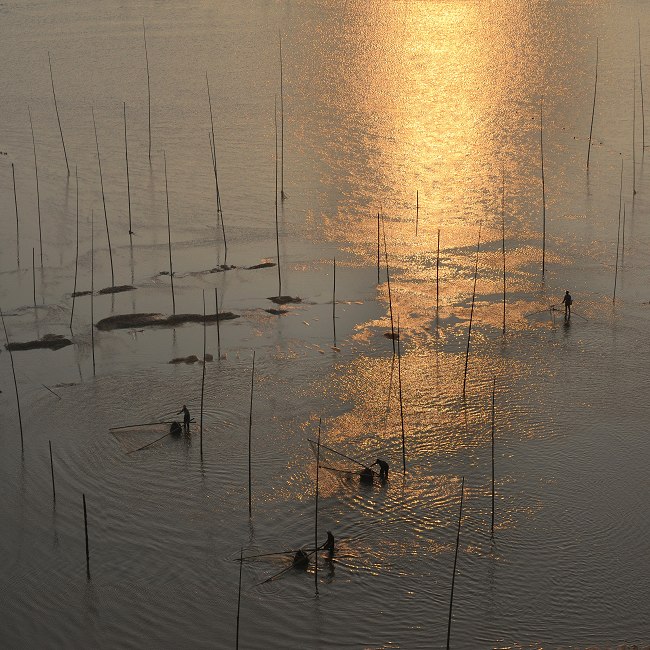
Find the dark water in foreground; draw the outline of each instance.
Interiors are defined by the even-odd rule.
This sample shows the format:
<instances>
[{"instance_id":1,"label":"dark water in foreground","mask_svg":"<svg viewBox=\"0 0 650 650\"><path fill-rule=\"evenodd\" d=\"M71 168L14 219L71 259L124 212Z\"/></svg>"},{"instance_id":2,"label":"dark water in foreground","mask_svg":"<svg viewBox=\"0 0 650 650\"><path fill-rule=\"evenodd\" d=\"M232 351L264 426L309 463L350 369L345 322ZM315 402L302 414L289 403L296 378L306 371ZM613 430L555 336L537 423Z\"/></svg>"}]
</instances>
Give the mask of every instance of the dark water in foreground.
<instances>
[{"instance_id":1,"label":"dark water in foreground","mask_svg":"<svg viewBox=\"0 0 650 650\"><path fill-rule=\"evenodd\" d=\"M90 289L90 214L94 213L95 289L112 284L90 106L95 110L116 284L134 284L136 291L93 298L94 321L113 314L172 311L169 283L163 150L167 163L176 311L182 313L214 310L216 286L220 308L241 316L220 326L222 358L218 359L216 327L207 327L207 348L216 360L206 365L202 460L197 425L190 439L167 438L140 453L126 454L109 427L171 418L184 402L199 420L201 365L168 364L172 358L203 354L201 325L95 333L96 374L92 367L90 298L77 298L71 347L14 353L24 430L22 456L9 354L0 353L0 519L2 646L7 648L84 647L226 648L235 644L239 556L311 546L314 534L315 460L308 443L323 418L323 442L365 462L384 456L392 466L388 485L361 486L325 469L320 472L319 539L331 528L340 543L333 561L319 560L319 595L315 596L313 567L261 584L288 565L285 557L261 558L243 565L240 630L241 648L445 648L461 476L466 488L456 580L451 645L456 648L577 648L650 647L647 399L648 328L649 178L644 158L637 40L640 27L643 81L650 16L642 4L329 2L296 3L84 4L10 3L2 6L0 164L0 301L12 341L68 333L74 273L76 194L74 165L79 175L80 251L78 290ZM279 99L278 29L282 31L285 200L279 208L282 293L304 298L280 317L265 312L278 289L276 268L242 269L276 257L274 100ZM392 356L386 270L376 271L376 213L384 213L394 315L400 319L407 472L402 474L398 370ZM227 257L215 215L205 71L210 78ZM543 95L547 234L545 282L541 282L541 197L539 111ZM496 376L496 530L491 539L491 387ZM462 389L479 221L482 233L466 397ZM252 429L252 518L248 519L248 433L252 350L256 352ZM622 159L625 249L619 256L616 305L612 305ZM596 37L599 41L599 80L589 175L584 172L593 94ZM152 95L152 161L148 157L147 85L141 17L146 19ZM129 240L122 101L127 105L133 238ZM525 316L559 302L568 287L577 299L569 325L553 312ZM68 179L51 95L48 50L72 175ZM41 269L33 153L27 105L34 121L43 241ZM507 334L502 336L502 184L507 268ZM86 581L82 492L88 501L92 580ZM332 327L332 257L336 256L336 342ZM52 501L47 440L54 449L56 508ZM11 162L15 174L20 230L17 246ZM436 312L436 247L440 229L439 307ZM204 273L225 261L240 268L220 273ZM32 248L36 259L36 309L33 304Z\"/></svg>"}]
</instances>

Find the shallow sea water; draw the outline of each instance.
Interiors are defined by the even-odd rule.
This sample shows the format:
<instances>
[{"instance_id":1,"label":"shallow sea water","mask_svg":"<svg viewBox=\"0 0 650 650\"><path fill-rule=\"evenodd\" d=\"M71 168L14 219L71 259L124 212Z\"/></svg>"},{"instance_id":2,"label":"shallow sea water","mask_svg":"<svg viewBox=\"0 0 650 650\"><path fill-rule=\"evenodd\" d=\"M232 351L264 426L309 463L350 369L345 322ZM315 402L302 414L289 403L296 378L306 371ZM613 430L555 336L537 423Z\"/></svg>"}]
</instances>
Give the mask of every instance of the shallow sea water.
<instances>
[{"instance_id":1,"label":"shallow sea water","mask_svg":"<svg viewBox=\"0 0 650 650\"><path fill-rule=\"evenodd\" d=\"M76 169L79 177L79 290L90 289L91 213L93 218L95 290L112 285L105 224L111 235L115 284L133 284L137 290L93 298L94 319L132 312L171 312L164 161L167 165L176 313L195 313L218 308L241 316L220 326L206 327L207 349L216 359L206 365L202 456L197 423L190 438L168 439L128 455L109 427L171 419L184 402L199 421L202 367L169 360L202 353L203 329L193 323L172 329L96 331L93 373L90 297L76 298L71 347L14 353L24 435L22 455L9 354L0 353L0 519L2 647L223 648L235 646L239 557L314 544L315 460L309 445L322 418L322 442L367 463L384 456L392 466L388 484L369 486L320 470L319 541L330 528L339 542L333 562L320 558L317 596L312 567L263 582L287 566L290 556L263 558L243 564L239 642L241 648L445 648L461 480L465 488L450 645L457 648L650 648L650 548L647 420L650 226L639 67L646 82L650 15L640 3L380 2L139 3L3 3L0 82L0 301L11 340L26 341L50 333L68 335L75 265ZM278 290L277 268L244 269L275 258L275 109L284 140L279 178L287 195L278 212L283 293L304 299L279 317L266 312ZM227 257L215 209L205 72L210 82ZM383 215L393 314L399 316L401 359L393 358L385 251L377 275L377 212ZM252 351L256 350L252 426L252 518L248 516L248 432ZM496 518L491 538L491 392L496 380L495 438ZM539 105L542 97L547 270L542 280L542 206ZM479 227L481 238L466 392L463 379ZM122 102L126 104L133 231L129 239ZM624 252L619 252L616 303L612 304L620 195L625 206ZM577 301L570 325L549 309L569 288ZM142 34L144 16L150 69L152 150L149 162L147 81ZM585 168L599 38L598 86L589 174ZM86 580L82 492L88 504L92 580ZM49 50L71 176L67 175L52 96ZM504 220L507 276L506 335L502 334L502 227ZM102 201L91 109L95 114L106 205ZM57 491L53 506L47 441L52 443ZM37 197L28 104L34 127L39 189ZM333 257L336 261L336 336L332 324ZM402 472L400 374L407 469ZM11 163L15 171L19 234L17 239ZM280 98L279 32L282 36L283 92ZM224 262L238 269L208 273Z\"/></svg>"}]
</instances>

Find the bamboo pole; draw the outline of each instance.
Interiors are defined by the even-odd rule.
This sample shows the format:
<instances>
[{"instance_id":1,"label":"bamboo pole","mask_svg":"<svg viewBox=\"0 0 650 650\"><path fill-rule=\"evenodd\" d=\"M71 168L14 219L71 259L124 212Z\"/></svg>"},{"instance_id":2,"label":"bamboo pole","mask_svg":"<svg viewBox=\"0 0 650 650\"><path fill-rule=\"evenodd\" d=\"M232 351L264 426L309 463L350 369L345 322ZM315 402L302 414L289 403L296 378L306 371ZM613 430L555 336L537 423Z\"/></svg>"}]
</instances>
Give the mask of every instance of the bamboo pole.
<instances>
[{"instance_id":1,"label":"bamboo pole","mask_svg":"<svg viewBox=\"0 0 650 650\"><path fill-rule=\"evenodd\" d=\"M418 233L419 213L419 192L420 191L416 190L416 215L415 234L417 238Z\"/></svg>"},{"instance_id":2,"label":"bamboo pole","mask_svg":"<svg viewBox=\"0 0 650 650\"><path fill-rule=\"evenodd\" d=\"M622 200L623 169L623 159L621 162L621 179L620 184L619 207L618 223L617 234L617 245L616 252L615 273L614 284L613 299L613 303L615 303L616 299L617 282L620 239L621 222Z\"/></svg>"},{"instance_id":3,"label":"bamboo pole","mask_svg":"<svg viewBox=\"0 0 650 650\"><path fill-rule=\"evenodd\" d=\"M255 350L253 350L253 355L251 377L250 406L249 411L248 451L248 496L249 518L252 516L252 466L251 462L252 444L252 424L253 406L254 384L255 358Z\"/></svg>"},{"instance_id":4,"label":"bamboo pole","mask_svg":"<svg viewBox=\"0 0 650 650\"><path fill-rule=\"evenodd\" d=\"M377 216L377 284L380 284L380 214L378 211Z\"/></svg>"},{"instance_id":5,"label":"bamboo pole","mask_svg":"<svg viewBox=\"0 0 650 650\"><path fill-rule=\"evenodd\" d=\"M641 42L641 38L640 21L637 21L638 25L639 61L639 72L640 86L641 106L642 128L642 155L644 154L645 146L645 122L644 101L643 88L642 65Z\"/></svg>"},{"instance_id":6,"label":"bamboo pole","mask_svg":"<svg viewBox=\"0 0 650 650\"><path fill-rule=\"evenodd\" d=\"M319 478L320 456L321 424L321 418L319 418L317 451L316 466L316 481L315 504L314 533L314 549L316 549L316 556L314 566L315 567L314 576L315 591L318 595L318 552L317 554L318 546L318 517L319 495Z\"/></svg>"},{"instance_id":7,"label":"bamboo pole","mask_svg":"<svg viewBox=\"0 0 650 650\"><path fill-rule=\"evenodd\" d=\"M101 190L104 215L108 246L111 271L111 286L115 286L113 261L111 244L106 205L101 162L99 147L98 142L94 112L94 107L91 107L92 111L93 124L96 143L96 149L97 153Z\"/></svg>"},{"instance_id":8,"label":"bamboo pole","mask_svg":"<svg viewBox=\"0 0 650 650\"><path fill-rule=\"evenodd\" d=\"M16 239L17 261L17 265L20 269L20 258L19 235L19 223L18 210L17 197L15 177L15 169L13 161L11 165L12 169L13 190L15 211L16 225Z\"/></svg>"},{"instance_id":9,"label":"bamboo pole","mask_svg":"<svg viewBox=\"0 0 650 650\"><path fill-rule=\"evenodd\" d=\"M401 428L402 446L403 468L404 475L406 471L405 433L403 407L402 387L401 374L401 342L400 337L399 316L398 314L397 331L397 346L398 368L398 378L399 394L400 412Z\"/></svg>"},{"instance_id":10,"label":"bamboo pole","mask_svg":"<svg viewBox=\"0 0 650 650\"><path fill-rule=\"evenodd\" d=\"M56 497L55 482L53 464L52 446L50 440L48 440L49 446L49 451L51 471L51 478L53 494L53 498L54 508L56 505Z\"/></svg>"},{"instance_id":11,"label":"bamboo pole","mask_svg":"<svg viewBox=\"0 0 650 650\"><path fill-rule=\"evenodd\" d=\"M125 152L125 164L126 170L127 190L128 208L129 226L129 235L131 236L134 234L132 228L131 196L130 191L130 180L129 169L128 148L127 129L126 106L125 101L123 103L124 138Z\"/></svg>"},{"instance_id":12,"label":"bamboo pole","mask_svg":"<svg viewBox=\"0 0 650 650\"><path fill-rule=\"evenodd\" d=\"M65 160L67 171L68 176L70 175L70 171L68 161L60 119L56 97L54 84L53 77L51 60L50 53L48 50L48 59L52 90L55 108L61 139Z\"/></svg>"},{"instance_id":13,"label":"bamboo pole","mask_svg":"<svg viewBox=\"0 0 650 650\"><path fill-rule=\"evenodd\" d=\"M216 323L217 327L217 334L218 354L218 358L221 359L221 355L220 336L219 312L218 299L218 294L217 287L215 287L215 311L217 319Z\"/></svg>"},{"instance_id":14,"label":"bamboo pole","mask_svg":"<svg viewBox=\"0 0 650 650\"><path fill-rule=\"evenodd\" d=\"M334 256L333 263L333 288L332 311L333 333L333 339L335 348L336 346L336 259Z\"/></svg>"},{"instance_id":15,"label":"bamboo pole","mask_svg":"<svg viewBox=\"0 0 650 650\"><path fill-rule=\"evenodd\" d=\"M447 641L446 646L447 650L450 650L450 641L452 617L454 591L456 572L460 535L464 493L464 478L463 476L461 486L461 495L459 513L458 522L456 543L452 579L448 622Z\"/></svg>"},{"instance_id":16,"label":"bamboo pole","mask_svg":"<svg viewBox=\"0 0 650 650\"><path fill-rule=\"evenodd\" d=\"M495 504L495 473L494 458L495 436L495 403L496 381L496 377L493 378L492 397L492 410L491 439L491 457L492 477L491 486L492 490L491 499L492 508L491 513L491 536L494 537Z\"/></svg>"},{"instance_id":17,"label":"bamboo pole","mask_svg":"<svg viewBox=\"0 0 650 650\"><path fill-rule=\"evenodd\" d=\"M92 355L93 375L97 374L96 373L95 351L94 330L94 211L91 210L91 285L90 302L91 324L91 345Z\"/></svg>"},{"instance_id":18,"label":"bamboo pole","mask_svg":"<svg viewBox=\"0 0 650 650\"><path fill-rule=\"evenodd\" d=\"M440 237L441 231L438 227L437 236L437 245L436 268L436 315L438 315L439 305L439 277L440 255Z\"/></svg>"},{"instance_id":19,"label":"bamboo pole","mask_svg":"<svg viewBox=\"0 0 650 650\"><path fill-rule=\"evenodd\" d=\"M636 123L636 71L634 67L633 69L634 73L633 78L633 119L632 142L632 153L633 163L632 167L633 177L632 179L633 183L633 195L636 195L636 145L635 147Z\"/></svg>"},{"instance_id":20,"label":"bamboo pole","mask_svg":"<svg viewBox=\"0 0 650 650\"><path fill-rule=\"evenodd\" d=\"M143 18L143 35L145 55L146 65L147 80L148 100L148 126L149 144L148 153L149 161L151 164L151 99L150 80L150 76L148 54L146 36L146 30L144 16Z\"/></svg>"},{"instance_id":21,"label":"bamboo pole","mask_svg":"<svg viewBox=\"0 0 650 650\"><path fill-rule=\"evenodd\" d=\"M505 176L502 174L502 247L503 269L503 321L502 332L504 336L506 333L506 260L505 237Z\"/></svg>"},{"instance_id":22,"label":"bamboo pole","mask_svg":"<svg viewBox=\"0 0 650 650\"><path fill-rule=\"evenodd\" d=\"M589 169L590 155L592 140L593 125L594 121L597 89L598 71L599 52L598 47L598 37L596 40L596 66L594 88L593 102L592 109L591 124L590 128L588 149L587 160L587 170Z\"/></svg>"},{"instance_id":23,"label":"bamboo pole","mask_svg":"<svg viewBox=\"0 0 650 650\"><path fill-rule=\"evenodd\" d=\"M19 396L14 361L6 326L4 315L0 308L0 314L7 344L6 347L9 353L16 398L18 416L21 446L21 453L24 453L24 444L22 420Z\"/></svg>"},{"instance_id":24,"label":"bamboo pole","mask_svg":"<svg viewBox=\"0 0 650 650\"><path fill-rule=\"evenodd\" d=\"M167 220L168 240L169 263L170 273L170 277L172 300L173 314L176 314L175 303L175 299L173 277L172 251L171 242L170 215L169 204L168 187L167 174L166 155L163 149L165 181L166 201Z\"/></svg>"},{"instance_id":25,"label":"bamboo pole","mask_svg":"<svg viewBox=\"0 0 650 650\"><path fill-rule=\"evenodd\" d=\"M287 198L284 189L284 121L283 98L283 68L282 45L281 33L279 31L279 46L280 68L280 106L281 128L281 154L280 185L281 188L280 195L282 202Z\"/></svg>"},{"instance_id":26,"label":"bamboo pole","mask_svg":"<svg viewBox=\"0 0 650 650\"><path fill-rule=\"evenodd\" d=\"M543 226L542 251L542 276L544 279L545 273L545 259L546 237L546 209L545 188L544 165L543 140L543 98L540 102L540 143L541 165L542 195Z\"/></svg>"},{"instance_id":27,"label":"bamboo pole","mask_svg":"<svg viewBox=\"0 0 650 650\"><path fill-rule=\"evenodd\" d=\"M382 217L382 225L385 259L387 275L387 283L389 303L389 308L391 324L391 337L393 349L393 354L395 354L395 335L393 314L392 303L392 299L390 281L390 274L389 269L387 249L385 229L385 225Z\"/></svg>"},{"instance_id":28,"label":"bamboo pole","mask_svg":"<svg viewBox=\"0 0 650 650\"><path fill-rule=\"evenodd\" d=\"M36 249L32 248L32 268L33 290L33 302L35 308L36 306L36 287L35 264L35 250Z\"/></svg>"},{"instance_id":29,"label":"bamboo pole","mask_svg":"<svg viewBox=\"0 0 650 650\"><path fill-rule=\"evenodd\" d=\"M236 623L236 650L240 649L239 648L239 638L240 616L241 592L242 573L243 561L243 547L240 547L239 575L238 588L237 612Z\"/></svg>"},{"instance_id":30,"label":"bamboo pole","mask_svg":"<svg viewBox=\"0 0 650 650\"><path fill-rule=\"evenodd\" d=\"M204 396L205 383L206 365L206 318L205 295L205 290L202 291L203 305L203 354L202 375L201 390L200 413L200 453L201 461L203 458L203 418Z\"/></svg>"},{"instance_id":31,"label":"bamboo pole","mask_svg":"<svg viewBox=\"0 0 650 650\"><path fill-rule=\"evenodd\" d=\"M77 165L75 165L76 196L76 237L75 260L74 282L72 296L72 304L70 318L70 329L72 332L72 327L77 287L78 269L79 247L79 196L78 173Z\"/></svg>"},{"instance_id":32,"label":"bamboo pole","mask_svg":"<svg viewBox=\"0 0 650 650\"><path fill-rule=\"evenodd\" d=\"M275 97L274 112L275 136L275 220L276 240L278 279L278 297L282 296L281 264L280 261L279 234L278 211L278 140L277 117L277 96Z\"/></svg>"},{"instance_id":33,"label":"bamboo pole","mask_svg":"<svg viewBox=\"0 0 650 650\"><path fill-rule=\"evenodd\" d=\"M39 233L40 258L41 268L43 267L43 257L42 234L40 200L40 196L39 181L34 132L30 108L28 107L28 111L33 147L33 153L35 169L37 204L38 225Z\"/></svg>"},{"instance_id":34,"label":"bamboo pole","mask_svg":"<svg viewBox=\"0 0 650 650\"><path fill-rule=\"evenodd\" d=\"M83 502L84 521L85 539L86 559L87 579L90 580L91 579L90 566L89 540L88 533L87 509L86 504L86 499L85 494L82 494Z\"/></svg>"},{"instance_id":35,"label":"bamboo pole","mask_svg":"<svg viewBox=\"0 0 650 650\"><path fill-rule=\"evenodd\" d=\"M466 393L466 385L468 369L468 365L473 317L475 301L479 257L481 232L481 225L479 225L479 230L477 248L475 267L473 291L470 315L465 363L463 385L463 398Z\"/></svg>"}]
</instances>

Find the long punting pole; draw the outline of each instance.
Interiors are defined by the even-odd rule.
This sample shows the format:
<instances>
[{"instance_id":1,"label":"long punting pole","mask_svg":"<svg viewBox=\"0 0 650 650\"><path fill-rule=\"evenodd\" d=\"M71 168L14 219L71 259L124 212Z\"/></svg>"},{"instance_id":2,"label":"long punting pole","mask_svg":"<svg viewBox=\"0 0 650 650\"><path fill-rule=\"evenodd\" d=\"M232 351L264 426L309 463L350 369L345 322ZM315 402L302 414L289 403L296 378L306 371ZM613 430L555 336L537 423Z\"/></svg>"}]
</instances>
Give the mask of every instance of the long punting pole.
<instances>
[{"instance_id":1,"label":"long punting pole","mask_svg":"<svg viewBox=\"0 0 650 650\"><path fill-rule=\"evenodd\" d=\"M151 101L150 78L149 65L147 44L146 37L146 32L145 21L143 17L143 35L145 56L146 66L147 80L148 100L148 128L149 144L148 153L149 161L151 164Z\"/></svg>"},{"instance_id":2,"label":"long punting pole","mask_svg":"<svg viewBox=\"0 0 650 650\"><path fill-rule=\"evenodd\" d=\"M468 363L470 347L474 308L475 304L475 298L477 281L478 265L480 247L481 229L481 225L479 225L479 229L476 258L472 299L469 324L465 363L463 385L463 396L465 396L466 390L466 385L468 370Z\"/></svg>"},{"instance_id":3,"label":"long punting pole","mask_svg":"<svg viewBox=\"0 0 650 650\"><path fill-rule=\"evenodd\" d=\"M638 22L638 38L639 60L639 72L640 86L641 106L642 128L642 156L645 148L645 120L644 105L643 84L642 71L641 38L640 21L636 21Z\"/></svg>"},{"instance_id":4,"label":"long punting pole","mask_svg":"<svg viewBox=\"0 0 650 650\"><path fill-rule=\"evenodd\" d=\"M464 493L464 478L463 476L461 486L461 495L458 521L457 534L453 569L451 590L449 611L448 624L447 639L446 648L449 650L450 646L451 625L452 621L453 600L455 581L457 561L458 554L463 505Z\"/></svg>"},{"instance_id":5,"label":"long punting pole","mask_svg":"<svg viewBox=\"0 0 650 650\"><path fill-rule=\"evenodd\" d=\"M502 179L502 250L503 272L503 318L502 333L506 335L506 260L505 237L505 177L503 174Z\"/></svg>"},{"instance_id":6,"label":"long punting pole","mask_svg":"<svg viewBox=\"0 0 650 650\"><path fill-rule=\"evenodd\" d=\"M396 351L395 344L395 335L393 314L392 303L392 299L390 281L390 274L389 269L387 249L385 229L385 225L382 217L382 222L383 238L385 258L387 277L387 283L389 303L389 308L391 323L391 337L393 349L393 355Z\"/></svg>"},{"instance_id":7,"label":"long punting pole","mask_svg":"<svg viewBox=\"0 0 650 650\"><path fill-rule=\"evenodd\" d=\"M20 259L19 236L19 221L18 210L17 197L15 177L15 169L13 161L11 165L12 169L13 190L15 210L16 226L16 239L17 261L17 266L20 267Z\"/></svg>"},{"instance_id":8,"label":"long punting pole","mask_svg":"<svg viewBox=\"0 0 650 650\"><path fill-rule=\"evenodd\" d=\"M540 143L541 165L542 196L543 226L542 251L542 277L545 277L545 251L546 229L546 209L545 188L544 165L543 140L543 98L540 102Z\"/></svg>"},{"instance_id":9,"label":"long punting pole","mask_svg":"<svg viewBox=\"0 0 650 650\"><path fill-rule=\"evenodd\" d=\"M279 47L280 69L280 108L281 130L281 157L280 180L280 189L281 187L280 196L282 201L284 201L286 197L284 190L284 121L283 98L283 68L282 45L281 33L279 31Z\"/></svg>"},{"instance_id":10,"label":"long punting pole","mask_svg":"<svg viewBox=\"0 0 650 650\"><path fill-rule=\"evenodd\" d=\"M239 648L239 638L240 616L241 594L242 571L243 563L243 547L241 547L240 550L239 572L238 591L237 610L236 625L236 650L240 649Z\"/></svg>"},{"instance_id":11,"label":"long punting pole","mask_svg":"<svg viewBox=\"0 0 650 650\"><path fill-rule=\"evenodd\" d=\"M202 376L201 389L200 412L200 453L201 461L203 458L203 418L204 396L206 365L206 318L205 295L205 290L202 291L203 305L203 353Z\"/></svg>"},{"instance_id":12,"label":"long punting pole","mask_svg":"<svg viewBox=\"0 0 650 650\"><path fill-rule=\"evenodd\" d=\"M91 577L90 570L90 556L89 549L88 526L86 500L85 494L82 494L83 504L84 522L85 538L86 560L87 578L89 581Z\"/></svg>"},{"instance_id":13,"label":"long punting pole","mask_svg":"<svg viewBox=\"0 0 650 650\"><path fill-rule=\"evenodd\" d=\"M49 446L49 451L51 471L51 478L53 494L53 501L54 507L56 504L56 495L55 482L53 464L52 446L50 440L48 440Z\"/></svg>"},{"instance_id":14,"label":"long punting pole","mask_svg":"<svg viewBox=\"0 0 650 650\"><path fill-rule=\"evenodd\" d=\"M124 132L125 158L127 189L128 206L129 228L129 235L133 235L132 224L131 202L130 185L129 167L128 152L127 127L126 109L126 105L123 101L123 110Z\"/></svg>"},{"instance_id":15,"label":"long punting pole","mask_svg":"<svg viewBox=\"0 0 650 650\"><path fill-rule=\"evenodd\" d=\"M278 210L278 139L277 116L277 97L276 95L274 106L275 141L275 220L276 240L278 279L278 297L282 296L281 264L280 263L279 233Z\"/></svg>"},{"instance_id":16,"label":"long punting pole","mask_svg":"<svg viewBox=\"0 0 650 650\"><path fill-rule=\"evenodd\" d=\"M166 154L163 150L164 162L165 183L166 199L167 223L168 237L169 268L171 287L173 314L175 314L175 299L173 277L172 252L171 241L170 216L168 189L167 175Z\"/></svg>"},{"instance_id":17,"label":"long punting pole","mask_svg":"<svg viewBox=\"0 0 650 650\"><path fill-rule=\"evenodd\" d=\"M36 285L35 262L35 250L36 249L32 248L32 269L33 291L33 302L35 308L36 306Z\"/></svg>"},{"instance_id":18,"label":"long punting pole","mask_svg":"<svg viewBox=\"0 0 650 650\"><path fill-rule=\"evenodd\" d=\"M438 228L437 235L437 245L436 268L436 312L438 312L439 306L439 277L440 255L440 235L441 231Z\"/></svg>"},{"instance_id":19,"label":"long punting pole","mask_svg":"<svg viewBox=\"0 0 650 650\"><path fill-rule=\"evenodd\" d=\"M255 360L255 349L253 355L251 377L250 405L249 410L249 420L248 443L248 495L249 517L252 517L252 466L251 462L252 444L252 424L253 406L254 384Z\"/></svg>"},{"instance_id":20,"label":"long punting pole","mask_svg":"<svg viewBox=\"0 0 650 650\"><path fill-rule=\"evenodd\" d=\"M54 84L53 77L51 59L49 51L48 52L48 59L51 81L51 85L52 89L55 108L62 145L64 154L67 171L68 175L70 175L70 171L68 161L61 124L56 97Z\"/></svg>"},{"instance_id":21,"label":"long punting pole","mask_svg":"<svg viewBox=\"0 0 650 650\"><path fill-rule=\"evenodd\" d=\"M622 195L623 173L623 159L621 162L621 178L620 185L619 208L618 222L617 235L617 247L616 252L615 273L614 283L613 300L614 304L616 300L617 281L618 269L619 254L620 242L621 221L622 205Z\"/></svg>"},{"instance_id":22,"label":"long punting pole","mask_svg":"<svg viewBox=\"0 0 650 650\"><path fill-rule=\"evenodd\" d=\"M332 312L333 332L333 336L334 346L336 346L336 259L334 256L333 263L333 285Z\"/></svg>"},{"instance_id":23,"label":"long punting pole","mask_svg":"<svg viewBox=\"0 0 650 650\"><path fill-rule=\"evenodd\" d=\"M378 211L377 216L377 284L381 283L380 282L380 214Z\"/></svg>"},{"instance_id":24,"label":"long punting pole","mask_svg":"<svg viewBox=\"0 0 650 650\"><path fill-rule=\"evenodd\" d=\"M397 347L398 369L399 402L400 406L401 432L402 442L403 472L405 475L406 468L405 434L402 391L401 370L401 344L400 337L399 316L398 314L397 331Z\"/></svg>"},{"instance_id":25,"label":"long punting pole","mask_svg":"<svg viewBox=\"0 0 650 650\"><path fill-rule=\"evenodd\" d=\"M103 180L101 161L97 135L95 118L94 113L94 107L91 107L92 110L93 124L96 143L100 181L103 207L108 246L111 271L111 286L115 286L114 273L111 242L108 222Z\"/></svg>"},{"instance_id":26,"label":"long punting pole","mask_svg":"<svg viewBox=\"0 0 650 650\"><path fill-rule=\"evenodd\" d=\"M491 516L491 536L494 537L495 504L495 474L494 457L495 435L495 403L496 381L496 377L493 378L492 397L492 406L491 413L492 417L491 430L491 456L492 478L491 485L492 489L491 500L492 507Z\"/></svg>"},{"instance_id":27,"label":"long punting pole","mask_svg":"<svg viewBox=\"0 0 650 650\"><path fill-rule=\"evenodd\" d=\"M416 213L415 234L417 238L418 232L419 212L419 192L420 191L416 190Z\"/></svg>"},{"instance_id":28,"label":"long punting pole","mask_svg":"<svg viewBox=\"0 0 650 650\"><path fill-rule=\"evenodd\" d=\"M43 266L43 257L42 234L41 220L40 199L39 181L37 161L36 152L35 141L31 111L28 105L28 111L33 147L33 154L35 169L37 204L38 225L39 231L40 261L42 269Z\"/></svg>"},{"instance_id":29,"label":"long punting pole","mask_svg":"<svg viewBox=\"0 0 650 650\"><path fill-rule=\"evenodd\" d=\"M208 99L210 116L211 130L210 142L215 183L217 214L217 221L221 223L222 234L224 242L224 265L227 261L227 242L220 195L218 180L217 158L216 151L216 142L214 130L214 125L208 76L206 71L206 84Z\"/></svg>"},{"instance_id":30,"label":"long punting pole","mask_svg":"<svg viewBox=\"0 0 650 650\"><path fill-rule=\"evenodd\" d=\"M0 318L1 318L7 344L7 349L9 353L16 399L21 443L21 452L24 452L24 445L22 421L21 410L14 363L12 352L3 313L0 308Z\"/></svg>"},{"instance_id":31,"label":"long punting pole","mask_svg":"<svg viewBox=\"0 0 650 650\"><path fill-rule=\"evenodd\" d=\"M318 517L319 495L319 478L320 456L321 423L321 418L319 418L316 466L316 481L315 504L314 533L314 549L318 549ZM314 577L315 591L318 595L318 554L316 553Z\"/></svg>"},{"instance_id":32,"label":"long punting pole","mask_svg":"<svg viewBox=\"0 0 650 650\"><path fill-rule=\"evenodd\" d=\"M633 195L637 194L636 193L636 148L635 144L636 120L636 71L634 66L633 71L633 118L632 141L632 152L633 164L632 168L633 174Z\"/></svg>"},{"instance_id":33,"label":"long punting pole","mask_svg":"<svg viewBox=\"0 0 650 650\"><path fill-rule=\"evenodd\" d=\"M77 165L75 165L76 198L76 239L75 262L74 282L72 296L72 304L70 318L70 329L72 330L73 317L74 313L76 292L77 292L78 267L79 247L79 196L78 173Z\"/></svg>"},{"instance_id":34,"label":"long punting pole","mask_svg":"<svg viewBox=\"0 0 650 650\"><path fill-rule=\"evenodd\" d=\"M221 359L220 344L220 333L219 316L218 295L218 291L216 286L214 290L215 292L215 311L217 319L216 323L217 325L217 331L218 359Z\"/></svg>"},{"instance_id":35,"label":"long punting pole","mask_svg":"<svg viewBox=\"0 0 650 650\"><path fill-rule=\"evenodd\" d=\"M591 124L590 128L588 148L587 159L587 169L589 169L590 155L591 146L592 142L592 136L596 102L597 87L598 75L598 63L599 59L598 42L598 37L596 40L596 66L594 88L593 102L592 109Z\"/></svg>"},{"instance_id":36,"label":"long punting pole","mask_svg":"<svg viewBox=\"0 0 650 650\"><path fill-rule=\"evenodd\" d=\"M95 351L94 332L94 211L91 210L91 284L90 303L91 325L91 346L92 356L93 376L96 372Z\"/></svg>"}]
</instances>

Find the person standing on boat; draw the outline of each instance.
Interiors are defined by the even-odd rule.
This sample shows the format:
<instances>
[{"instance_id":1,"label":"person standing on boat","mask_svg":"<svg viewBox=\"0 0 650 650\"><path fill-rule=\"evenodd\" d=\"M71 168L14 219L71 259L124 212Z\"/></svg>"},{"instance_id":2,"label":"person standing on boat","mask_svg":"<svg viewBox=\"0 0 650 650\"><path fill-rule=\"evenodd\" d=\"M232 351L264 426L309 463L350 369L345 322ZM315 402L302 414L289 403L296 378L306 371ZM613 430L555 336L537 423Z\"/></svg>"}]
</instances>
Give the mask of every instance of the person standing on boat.
<instances>
[{"instance_id":1,"label":"person standing on boat","mask_svg":"<svg viewBox=\"0 0 650 650\"><path fill-rule=\"evenodd\" d=\"M189 434L190 427L190 423L191 417L189 411L184 404L182 408L177 414L183 413L184 417L183 418L183 427L185 432Z\"/></svg>"},{"instance_id":2,"label":"person standing on boat","mask_svg":"<svg viewBox=\"0 0 650 650\"><path fill-rule=\"evenodd\" d=\"M379 465L380 472L379 476L381 481L387 481L388 479L389 468L389 464L384 460L378 458L371 466L375 465Z\"/></svg>"},{"instance_id":3,"label":"person standing on boat","mask_svg":"<svg viewBox=\"0 0 650 650\"><path fill-rule=\"evenodd\" d=\"M565 314L564 313L565 320L570 320L571 316L571 307L573 300L568 290L566 290L563 300L562 299L562 304L564 304L564 308Z\"/></svg>"},{"instance_id":4,"label":"person standing on boat","mask_svg":"<svg viewBox=\"0 0 650 650\"><path fill-rule=\"evenodd\" d=\"M327 530L327 539L320 548L329 552L330 556L333 555L335 548L335 539L331 531Z\"/></svg>"}]
</instances>

